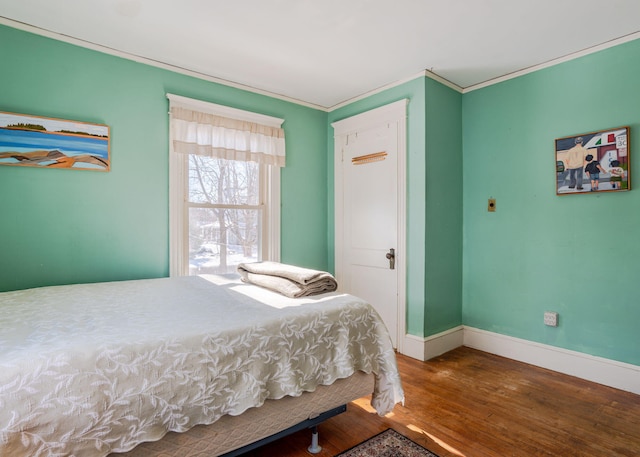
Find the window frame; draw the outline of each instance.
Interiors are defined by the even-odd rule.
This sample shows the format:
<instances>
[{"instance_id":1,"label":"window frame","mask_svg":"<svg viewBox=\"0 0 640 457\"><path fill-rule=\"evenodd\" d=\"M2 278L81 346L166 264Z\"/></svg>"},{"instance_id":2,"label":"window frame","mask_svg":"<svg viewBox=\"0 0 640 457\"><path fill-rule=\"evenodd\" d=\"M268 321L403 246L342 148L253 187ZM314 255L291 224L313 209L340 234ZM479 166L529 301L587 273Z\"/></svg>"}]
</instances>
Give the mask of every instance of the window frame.
<instances>
[{"instance_id":1,"label":"window frame","mask_svg":"<svg viewBox=\"0 0 640 457\"><path fill-rule=\"evenodd\" d=\"M169 200L170 276L185 276L189 274L189 155L174 152L173 141L170 128L169 141ZM262 260L280 261L281 238L280 233L280 167L275 165L259 164L260 168L261 203L264 207L262 216L260 252ZM233 108L178 96L171 94L166 94L173 104L177 104L192 109L216 115L230 117L257 123L280 126L285 120Z\"/></svg>"}]
</instances>

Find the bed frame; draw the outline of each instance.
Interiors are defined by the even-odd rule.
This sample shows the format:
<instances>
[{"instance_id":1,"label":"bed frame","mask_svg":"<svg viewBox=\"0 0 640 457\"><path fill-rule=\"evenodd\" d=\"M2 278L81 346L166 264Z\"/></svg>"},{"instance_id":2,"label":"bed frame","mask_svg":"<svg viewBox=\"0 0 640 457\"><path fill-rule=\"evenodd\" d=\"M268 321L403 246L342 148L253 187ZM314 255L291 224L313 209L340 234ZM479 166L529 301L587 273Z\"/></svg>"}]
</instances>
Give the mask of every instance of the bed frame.
<instances>
[{"instance_id":1,"label":"bed frame","mask_svg":"<svg viewBox=\"0 0 640 457\"><path fill-rule=\"evenodd\" d=\"M313 392L307 392L298 397L287 397L277 400L267 400L261 407L250 409L238 416L224 416L211 425L201 425L181 434L171 432L159 441L142 443L129 452L123 453L112 453L109 457L150 457L165 455L175 449L197 444L197 450L212 456L235 457L268 443L303 429L312 429L312 442L308 450L312 453L317 453L322 449L318 444L317 425L329 418L346 411L346 404L357 399L371 394L373 390L374 375L357 372L350 377L338 380L330 386L320 386Z\"/></svg>"}]
</instances>

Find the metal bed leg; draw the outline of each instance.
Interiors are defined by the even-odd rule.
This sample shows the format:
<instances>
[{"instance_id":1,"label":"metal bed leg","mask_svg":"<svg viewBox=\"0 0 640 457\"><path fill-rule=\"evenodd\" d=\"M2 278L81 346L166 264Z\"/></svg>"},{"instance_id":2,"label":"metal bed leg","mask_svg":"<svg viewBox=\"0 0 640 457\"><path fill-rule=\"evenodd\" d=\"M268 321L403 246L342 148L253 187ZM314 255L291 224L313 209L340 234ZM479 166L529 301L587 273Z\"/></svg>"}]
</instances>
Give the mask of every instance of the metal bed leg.
<instances>
[{"instance_id":1,"label":"metal bed leg","mask_svg":"<svg viewBox=\"0 0 640 457\"><path fill-rule=\"evenodd\" d=\"M237 457L263 445L274 441L295 432L306 429L312 429L312 443L308 450L312 453L319 453L321 448L318 444L318 438L317 425L329 418L345 412L348 408L345 404L324 412L312 419L305 420L289 428L263 439L226 453L219 457Z\"/></svg>"},{"instance_id":2,"label":"metal bed leg","mask_svg":"<svg viewBox=\"0 0 640 457\"><path fill-rule=\"evenodd\" d=\"M308 447L308 451L313 454L317 454L321 451L322 447L318 445L318 433L317 426L313 426L312 428L311 426L312 436L312 440L311 445Z\"/></svg>"}]
</instances>

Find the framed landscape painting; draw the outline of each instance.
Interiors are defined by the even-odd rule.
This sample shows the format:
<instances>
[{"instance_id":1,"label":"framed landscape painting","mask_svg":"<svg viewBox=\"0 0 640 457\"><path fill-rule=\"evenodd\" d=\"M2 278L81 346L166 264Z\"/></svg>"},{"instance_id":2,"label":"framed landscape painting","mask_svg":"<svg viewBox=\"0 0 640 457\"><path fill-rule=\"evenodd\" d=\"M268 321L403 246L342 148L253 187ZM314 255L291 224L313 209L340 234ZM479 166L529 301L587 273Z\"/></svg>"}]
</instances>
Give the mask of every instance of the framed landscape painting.
<instances>
[{"instance_id":1,"label":"framed landscape painting","mask_svg":"<svg viewBox=\"0 0 640 457\"><path fill-rule=\"evenodd\" d=\"M110 158L109 127L105 125L19 114L4 112L0 112L0 165L37 167L46 168L60 168L110 171Z\"/></svg>"},{"instance_id":2,"label":"framed landscape painting","mask_svg":"<svg viewBox=\"0 0 640 457\"><path fill-rule=\"evenodd\" d=\"M630 166L629 127L620 127L611 129L587 133L561 138L555 140L556 169L556 191L557 195L600 192L614 192L630 190Z\"/></svg>"}]
</instances>

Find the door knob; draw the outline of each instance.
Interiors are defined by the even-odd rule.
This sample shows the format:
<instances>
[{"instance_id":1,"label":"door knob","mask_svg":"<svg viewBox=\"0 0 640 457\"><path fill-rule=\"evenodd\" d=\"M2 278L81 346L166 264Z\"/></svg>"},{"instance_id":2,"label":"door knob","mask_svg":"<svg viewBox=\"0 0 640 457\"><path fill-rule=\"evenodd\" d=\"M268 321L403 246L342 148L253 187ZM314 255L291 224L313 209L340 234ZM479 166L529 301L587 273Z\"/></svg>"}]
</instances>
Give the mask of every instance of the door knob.
<instances>
[{"instance_id":1,"label":"door knob","mask_svg":"<svg viewBox=\"0 0 640 457\"><path fill-rule=\"evenodd\" d=\"M393 270L394 268L395 270L395 249L393 248L392 247L386 255L386 257L389 261L389 268Z\"/></svg>"}]
</instances>

